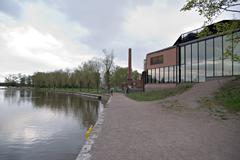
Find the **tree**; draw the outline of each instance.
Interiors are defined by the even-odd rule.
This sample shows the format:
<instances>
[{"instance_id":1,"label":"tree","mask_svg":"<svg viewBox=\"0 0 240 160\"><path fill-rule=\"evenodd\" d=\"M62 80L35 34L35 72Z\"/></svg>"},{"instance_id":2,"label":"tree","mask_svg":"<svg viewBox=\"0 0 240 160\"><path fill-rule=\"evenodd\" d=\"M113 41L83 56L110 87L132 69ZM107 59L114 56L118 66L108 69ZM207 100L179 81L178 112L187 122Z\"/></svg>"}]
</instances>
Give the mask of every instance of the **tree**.
<instances>
[{"instance_id":1,"label":"tree","mask_svg":"<svg viewBox=\"0 0 240 160\"><path fill-rule=\"evenodd\" d=\"M204 15L202 16L206 18L206 23L210 22L224 12L227 12L240 13L240 11L236 9L234 9L235 7L240 6L239 0L187 0L187 2L183 7L181 10L182 11L196 10L199 14L200 15Z\"/></svg>"},{"instance_id":2,"label":"tree","mask_svg":"<svg viewBox=\"0 0 240 160\"><path fill-rule=\"evenodd\" d=\"M29 74L26 79L26 83L28 87L29 85L29 88L32 84L32 78Z\"/></svg>"},{"instance_id":3,"label":"tree","mask_svg":"<svg viewBox=\"0 0 240 160\"><path fill-rule=\"evenodd\" d=\"M26 75L21 75L21 73L19 77L20 81L20 86L25 86L26 85L26 81L27 79Z\"/></svg>"},{"instance_id":4,"label":"tree","mask_svg":"<svg viewBox=\"0 0 240 160\"><path fill-rule=\"evenodd\" d=\"M140 74L138 74L140 73L136 70L132 72L132 78L133 80L137 80L138 79Z\"/></svg>"},{"instance_id":5,"label":"tree","mask_svg":"<svg viewBox=\"0 0 240 160\"><path fill-rule=\"evenodd\" d=\"M126 66L125 68L117 66L114 70L111 77L111 81L112 85L116 87L120 87L122 84L127 83L128 73L128 69ZM139 75L139 74L136 70L132 72L132 78L133 80L137 80Z\"/></svg>"},{"instance_id":6,"label":"tree","mask_svg":"<svg viewBox=\"0 0 240 160\"><path fill-rule=\"evenodd\" d=\"M110 80L111 72L114 66L114 54L113 50L110 52L105 49L104 48L103 52L105 56L102 60L102 64L104 69L104 76L105 84L107 85L107 89L110 94Z\"/></svg>"},{"instance_id":7,"label":"tree","mask_svg":"<svg viewBox=\"0 0 240 160\"><path fill-rule=\"evenodd\" d=\"M114 70L111 77L111 82L114 87L120 87L122 84L127 82L128 70L127 66L126 68L124 68L117 66Z\"/></svg>"},{"instance_id":8,"label":"tree","mask_svg":"<svg viewBox=\"0 0 240 160\"><path fill-rule=\"evenodd\" d=\"M5 79L5 83L6 83L11 86L16 86L18 81L18 77L17 76L13 74L10 74L6 76Z\"/></svg>"},{"instance_id":9,"label":"tree","mask_svg":"<svg viewBox=\"0 0 240 160\"><path fill-rule=\"evenodd\" d=\"M197 35L200 37L207 36L211 34L211 32L208 27L205 26L206 24L211 23L213 19L217 17L224 12L229 12L236 13L240 14L240 10L238 9L234 9L239 6L240 6L240 1L238 0L187 0L187 2L180 11L187 11L195 9L199 14L206 18L206 20L204 24L204 29ZM233 30L234 31L240 28L240 22L236 21L232 21L234 22L222 23L217 23L213 25L218 33L226 32L230 34L227 34L228 38L227 39L233 43L233 46L229 46L226 50L224 54L225 59L226 58L230 58L234 61L236 61L240 62L240 55L234 54L232 55L233 50L231 49L234 49L239 45L240 41L240 35L235 36L231 34Z\"/></svg>"}]
</instances>

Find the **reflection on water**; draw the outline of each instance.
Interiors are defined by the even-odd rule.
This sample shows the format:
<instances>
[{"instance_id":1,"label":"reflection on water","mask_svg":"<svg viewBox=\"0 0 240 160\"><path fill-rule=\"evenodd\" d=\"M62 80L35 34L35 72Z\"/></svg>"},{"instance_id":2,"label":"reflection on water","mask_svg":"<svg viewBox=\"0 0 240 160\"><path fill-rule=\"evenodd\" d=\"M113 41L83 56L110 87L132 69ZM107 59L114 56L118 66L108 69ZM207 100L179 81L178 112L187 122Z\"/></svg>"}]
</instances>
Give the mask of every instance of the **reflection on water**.
<instances>
[{"instance_id":1,"label":"reflection on water","mask_svg":"<svg viewBox=\"0 0 240 160\"><path fill-rule=\"evenodd\" d=\"M83 144L85 139L85 132L89 126L95 123L100 109L103 105L98 101L83 98L78 96L62 94L57 94L46 92L41 92L29 90L0 89L0 160L26 160L55 159L59 160L64 159L68 160L75 159Z\"/></svg>"}]
</instances>

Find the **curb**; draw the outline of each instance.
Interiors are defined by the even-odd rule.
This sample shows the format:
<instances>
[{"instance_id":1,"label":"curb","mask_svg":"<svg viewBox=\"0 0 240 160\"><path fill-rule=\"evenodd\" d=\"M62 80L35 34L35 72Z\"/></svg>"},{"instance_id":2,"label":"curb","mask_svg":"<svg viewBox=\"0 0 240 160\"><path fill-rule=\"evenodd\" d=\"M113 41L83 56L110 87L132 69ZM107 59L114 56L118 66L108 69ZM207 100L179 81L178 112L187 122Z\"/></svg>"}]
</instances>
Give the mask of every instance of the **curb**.
<instances>
[{"instance_id":1,"label":"curb","mask_svg":"<svg viewBox=\"0 0 240 160\"><path fill-rule=\"evenodd\" d=\"M102 127L104 120L104 108L99 114L99 115L98 119L93 128L89 138L85 143L83 147L81 148L80 152L77 157L76 160L89 160L91 159L92 155L90 154L93 143L94 145L94 140L97 138L102 129ZM106 106L107 104L108 106L111 101L112 96L111 95L107 103L106 102Z\"/></svg>"}]
</instances>

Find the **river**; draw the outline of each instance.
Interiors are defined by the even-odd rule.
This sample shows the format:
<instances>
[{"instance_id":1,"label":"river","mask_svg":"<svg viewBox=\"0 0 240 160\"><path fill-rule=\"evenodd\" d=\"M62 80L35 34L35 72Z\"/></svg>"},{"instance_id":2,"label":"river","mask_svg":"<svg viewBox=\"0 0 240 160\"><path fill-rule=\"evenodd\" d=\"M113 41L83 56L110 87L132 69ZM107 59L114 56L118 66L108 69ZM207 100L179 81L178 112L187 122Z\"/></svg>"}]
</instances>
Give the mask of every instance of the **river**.
<instances>
[{"instance_id":1,"label":"river","mask_svg":"<svg viewBox=\"0 0 240 160\"><path fill-rule=\"evenodd\" d=\"M97 120L99 112L104 107L100 101L85 98L75 95L69 95L61 93L42 92L33 90L0 89L0 159L5 160L75 160L81 148L85 142L85 133L89 126L94 125Z\"/></svg>"}]
</instances>

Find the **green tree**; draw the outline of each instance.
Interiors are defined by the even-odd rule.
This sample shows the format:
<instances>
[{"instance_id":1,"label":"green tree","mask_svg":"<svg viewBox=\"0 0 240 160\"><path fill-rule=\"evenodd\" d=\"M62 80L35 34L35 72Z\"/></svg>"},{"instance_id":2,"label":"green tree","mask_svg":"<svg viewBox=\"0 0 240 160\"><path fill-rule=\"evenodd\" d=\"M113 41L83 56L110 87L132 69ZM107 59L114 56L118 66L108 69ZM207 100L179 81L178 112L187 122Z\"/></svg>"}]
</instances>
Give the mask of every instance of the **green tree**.
<instances>
[{"instance_id":1,"label":"green tree","mask_svg":"<svg viewBox=\"0 0 240 160\"><path fill-rule=\"evenodd\" d=\"M111 82L114 87L120 87L122 84L127 83L128 72L128 68L126 66L125 68L117 66L114 70L111 77ZM137 80L139 75L138 71L136 70L132 72L132 78L133 80Z\"/></svg>"},{"instance_id":2,"label":"green tree","mask_svg":"<svg viewBox=\"0 0 240 160\"><path fill-rule=\"evenodd\" d=\"M196 10L199 14L206 18L206 22L210 22L224 12L227 12L240 13L240 11L236 9L235 8L235 7L240 6L239 0L187 0L186 3L181 10L182 11Z\"/></svg>"},{"instance_id":3,"label":"green tree","mask_svg":"<svg viewBox=\"0 0 240 160\"><path fill-rule=\"evenodd\" d=\"M139 77L140 73L136 70L132 72L132 78L133 80L137 80Z\"/></svg>"},{"instance_id":4,"label":"green tree","mask_svg":"<svg viewBox=\"0 0 240 160\"><path fill-rule=\"evenodd\" d=\"M224 12L230 12L240 14L240 10L235 8L240 6L240 1L238 0L187 0L186 3L181 10L181 11L185 11L194 10L196 11L205 18L206 18L206 21L205 21L203 30L197 35L200 37L207 36L211 34L212 34L208 27L206 26L205 25L212 22L213 19L217 17ZM236 54L231 55L233 51L232 48L234 49L239 45L240 41L240 37L239 35L235 36L232 36L232 31L234 31L240 28L240 22L236 21L232 21L234 22L222 23L217 23L213 26L216 29L217 33L221 33L226 32L224 33L230 33L226 35L229 37L227 39L232 43L233 41L233 46L229 46L226 50L224 54L225 59L226 58L230 58L234 61L236 61L240 62L240 56Z\"/></svg>"},{"instance_id":5,"label":"green tree","mask_svg":"<svg viewBox=\"0 0 240 160\"><path fill-rule=\"evenodd\" d=\"M128 68L124 68L117 66L114 70L111 77L111 82L114 87L120 87L122 84L127 82L128 70Z\"/></svg>"}]
</instances>

